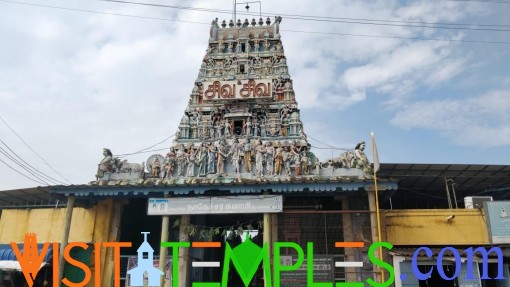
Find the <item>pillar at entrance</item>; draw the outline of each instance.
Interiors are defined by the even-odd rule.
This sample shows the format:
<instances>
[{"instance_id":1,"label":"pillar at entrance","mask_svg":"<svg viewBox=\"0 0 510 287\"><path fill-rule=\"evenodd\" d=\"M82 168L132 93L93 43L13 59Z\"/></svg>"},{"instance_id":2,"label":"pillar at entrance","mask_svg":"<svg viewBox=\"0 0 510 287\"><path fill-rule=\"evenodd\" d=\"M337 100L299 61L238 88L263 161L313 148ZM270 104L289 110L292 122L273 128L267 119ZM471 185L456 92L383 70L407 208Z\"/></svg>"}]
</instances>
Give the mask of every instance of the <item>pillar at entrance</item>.
<instances>
[{"instance_id":1,"label":"pillar at entrance","mask_svg":"<svg viewBox=\"0 0 510 287\"><path fill-rule=\"evenodd\" d=\"M271 240L271 233L272 229L271 224L271 214L267 213L264 213L263 218L263 244L267 243L270 255L271 253L272 255ZM271 282L267 281L271 279L266 278L266 275L264 271L264 286L266 287L271 286Z\"/></svg>"},{"instance_id":2,"label":"pillar at entrance","mask_svg":"<svg viewBox=\"0 0 510 287\"><path fill-rule=\"evenodd\" d=\"M160 280L160 287L165 287L166 269L166 260L168 252L168 248L160 246L160 251L159 264L159 268L163 273L163 274ZM167 216L162 216L161 240L161 242L168 242L169 219L169 218L168 214Z\"/></svg>"},{"instance_id":3,"label":"pillar at entrance","mask_svg":"<svg viewBox=\"0 0 510 287\"><path fill-rule=\"evenodd\" d=\"M350 242L354 241L353 234L351 215L350 213L342 213L343 233L343 241ZM358 281L357 279L356 268L350 267L345 267L346 277L346 282L354 282ZM355 249L351 248L347 248L344 250L345 254L345 261L357 261L355 257ZM349 201L346 197L340 200L342 205L342 210L345 211L349 210Z\"/></svg>"},{"instance_id":4,"label":"pillar at entrance","mask_svg":"<svg viewBox=\"0 0 510 287\"><path fill-rule=\"evenodd\" d=\"M189 248L179 248L179 282L177 287L189 287L188 282L189 278L188 274L189 260ZM189 235L184 232L184 228L190 224L190 215L182 215L181 217L179 235L179 242L189 242Z\"/></svg>"}]
</instances>

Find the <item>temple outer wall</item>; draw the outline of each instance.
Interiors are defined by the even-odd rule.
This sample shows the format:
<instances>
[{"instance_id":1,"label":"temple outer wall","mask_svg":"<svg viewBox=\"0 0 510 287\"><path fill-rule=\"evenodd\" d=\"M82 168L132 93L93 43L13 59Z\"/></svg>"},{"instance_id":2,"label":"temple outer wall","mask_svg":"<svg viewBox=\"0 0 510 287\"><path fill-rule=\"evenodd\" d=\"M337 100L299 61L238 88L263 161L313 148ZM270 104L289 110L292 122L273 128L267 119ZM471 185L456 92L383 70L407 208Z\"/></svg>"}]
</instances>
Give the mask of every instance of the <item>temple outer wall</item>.
<instances>
[{"instance_id":1,"label":"temple outer wall","mask_svg":"<svg viewBox=\"0 0 510 287\"><path fill-rule=\"evenodd\" d=\"M485 215L483 210L473 209L423 209L421 210L387 210L383 212L385 216L386 223L387 241L395 245L421 245L425 246L436 245L490 245L487 227L485 220ZM452 215L456 216L452 219L448 220Z\"/></svg>"},{"instance_id":2,"label":"temple outer wall","mask_svg":"<svg viewBox=\"0 0 510 287\"><path fill-rule=\"evenodd\" d=\"M66 208L23 209L10 209L2 210L0 221L0 244L10 244L11 242L24 243L24 238L26 233L36 233L38 243L51 242L60 242L63 233ZM73 212L69 237L69 242L83 242L88 243L97 242L118 241L118 225L120 221L121 204L109 199L99 202L91 208L87 209L78 207L73 208ZM113 271L113 254L111 248L106 249L102 248L101 251L100 262L101 286L110 286L112 281ZM91 254L90 268L93 275L96 270L96 266L94 266L94 253ZM94 286L93 279L85 286L90 287Z\"/></svg>"}]
</instances>

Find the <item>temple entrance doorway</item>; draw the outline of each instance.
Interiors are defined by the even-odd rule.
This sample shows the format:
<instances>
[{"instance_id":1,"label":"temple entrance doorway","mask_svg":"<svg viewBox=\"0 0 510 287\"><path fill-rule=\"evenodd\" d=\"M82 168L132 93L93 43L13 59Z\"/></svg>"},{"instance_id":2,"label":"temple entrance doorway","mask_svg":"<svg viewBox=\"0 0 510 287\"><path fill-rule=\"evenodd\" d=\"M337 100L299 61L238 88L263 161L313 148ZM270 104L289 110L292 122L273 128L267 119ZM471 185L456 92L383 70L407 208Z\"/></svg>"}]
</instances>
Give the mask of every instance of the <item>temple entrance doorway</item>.
<instances>
[{"instance_id":1,"label":"temple entrance doorway","mask_svg":"<svg viewBox=\"0 0 510 287\"><path fill-rule=\"evenodd\" d=\"M209 248L191 249L190 252L191 261L214 262L218 262L220 267L196 267L190 266L190 276L191 282L221 282L224 268L225 253L227 244L233 249L249 239L261 248L263 245L263 214L223 214L221 215L191 216L191 228L195 228L194 236L190 238L190 241L203 241L220 242L222 247L216 248ZM244 286L240 277L230 260L227 286ZM254 287L263 287L263 272L261 263L249 286Z\"/></svg>"}]
</instances>

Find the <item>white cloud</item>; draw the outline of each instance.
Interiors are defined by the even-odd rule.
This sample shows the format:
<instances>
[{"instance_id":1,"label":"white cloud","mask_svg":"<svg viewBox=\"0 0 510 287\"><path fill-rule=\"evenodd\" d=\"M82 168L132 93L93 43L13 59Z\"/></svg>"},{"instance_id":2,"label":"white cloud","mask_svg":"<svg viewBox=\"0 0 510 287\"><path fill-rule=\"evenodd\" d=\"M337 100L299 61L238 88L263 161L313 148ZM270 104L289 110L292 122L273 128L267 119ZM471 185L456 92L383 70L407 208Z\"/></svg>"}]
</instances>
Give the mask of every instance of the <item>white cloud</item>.
<instances>
[{"instance_id":1,"label":"white cloud","mask_svg":"<svg viewBox=\"0 0 510 287\"><path fill-rule=\"evenodd\" d=\"M133 18L0 3L0 37L7 40L0 45L0 115L62 173L76 183L92 181L103 147L109 147L116 153L128 153L149 146L175 132L187 102L207 45L209 25L204 25ZM438 42L426 42L389 38L376 38L283 32L282 37L298 102L303 110L337 109L345 111L377 94L382 94L397 107L406 101L409 94L424 86L440 86L462 72L469 59L456 46ZM288 0L263 2L263 10L294 14L357 18L421 21L460 21L478 12L471 4L442 1L419 1L402 4L398 0L360 1L311 1L299 1L290 5ZM293 20L284 17L281 29L399 37L459 37L455 33L432 29ZM47 0L45 4L90 10L162 18L175 18L186 21L210 22L214 17L230 19L230 14L207 13L94 1ZM338 115L338 119L316 118L304 130L318 136L328 134L337 127L336 122L352 120ZM1 137L23 157L29 159L35 157L0 123ZM179 1L176 5L230 9L232 1ZM9 181L0 181L0 189L34 185L15 174ZM322 139L326 142L347 143L353 145L346 127L343 135ZM144 154L130 157L130 161L141 162L150 155ZM5 167L0 165L0 174L13 174ZM167 142L155 148L169 147ZM45 166L35 160L38 167ZM165 4L169 1L153 1ZM486 106L491 110L499 107Z\"/></svg>"},{"instance_id":2,"label":"white cloud","mask_svg":"<svg viewBox=\"0 0 510 287\"><path fill-rule=\"evenodd\" d=\"M494 91L481 96L462 99L450 100L421 101L406 106L396 114L391 123L405 129L420 128L438 131L453 142L460 145L490 147L495 146L510 145L510 115L507 110L510 110L510 91Z\"/></svg>"}]
</instances>

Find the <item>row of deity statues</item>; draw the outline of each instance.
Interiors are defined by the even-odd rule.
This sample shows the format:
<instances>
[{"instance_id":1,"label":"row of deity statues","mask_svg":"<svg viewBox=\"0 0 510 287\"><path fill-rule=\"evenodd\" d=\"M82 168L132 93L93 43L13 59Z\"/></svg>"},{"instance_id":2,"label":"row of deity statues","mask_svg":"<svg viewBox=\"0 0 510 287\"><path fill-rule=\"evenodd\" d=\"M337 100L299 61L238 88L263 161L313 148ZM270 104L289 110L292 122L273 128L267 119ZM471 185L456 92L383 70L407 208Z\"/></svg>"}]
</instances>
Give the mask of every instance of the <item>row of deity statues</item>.
<instances>
[{"instance_id":1,"label":"row of deity statues","mask_svg":"<svg viewBox=\"0 0 510 287\"><path fill-rule=\"evenodd\" d=\"M103 153L104 157L98 165L96 180L102 179L106 173L123 173L140 174L140 178L144 176L144 168L148 167L149 177L158 178L191 177L205 177L209 175L246 174L259 177L268 176L298 176L311 174L313 169L319 170L319 168L353 168L360 169L367 173L371 171L371 165L364 151L366 143L362 142L357 144L354 150L346 152L338 158L331 159L323 163L319 163L318 159L308 151L308 147L299 144L295 141L291 143L255 140L251 142L249 138L234 138L229 145L225 139L214 142L202 142L197 146L180 144L171 147L166 156L154 155L147 160L147 165L127 162L114 157L110 149L104 148Z\"/></svg>"},{"instance_id":2,"label":"row of deity statues","mask_svg":"<svg viewBox=\"0 0 510 287\"><path fill-rule=\"evenodd\" d=\"M198 108L186 113L181 124L179 138L200 139L204 140L207 139L230 138L235 136L258 137L299 136L302 124L297 110L289 105L286 105L276 111L270 112L254 112L249 116L233 118L226 117L226 110L214 109L208 114L203 114ZM294 119L291 121L291 114L296 113Z\"/></svg>"},{"instance_id":3,"label":"row of deity statues","mask_svg":"<svg viewBox=\"0 0 510 287\"><path fill-rule=\"evenodd\" d=\"M207 48L206 53L207 55L211 54L224 53L237 53L260 52L274 51L277 52L283 52L283 47L280 40L274 43L266 39L267 40L260 40L228 41L227 43L221 42L216 45L212 45Z\"/></svg>"},{"instance_id":4,"label":"row of deity statues","mask_svg":"<svg viewBox=\"0 0 510 287\"><path fill-rule=\"evenodd\" d=\"M168 178L175 177L203 177L209 174L218 175L247 173L257 176L277 176L281 175L294 176L306 175L310 174L313 163L306 147L299 146L295 143L275 144L268 142L264 143L258 139L254 144L248 138L241 143L238 138L234 138L231 144L227 144L225 140L209 143L203 142L197 147L181 144L175 147L171 147L162 162L157 158L152 162L147 162L151 170L151 176ZM227 171L226 165L230 166Z\"/></svg>"}]
</instances>

